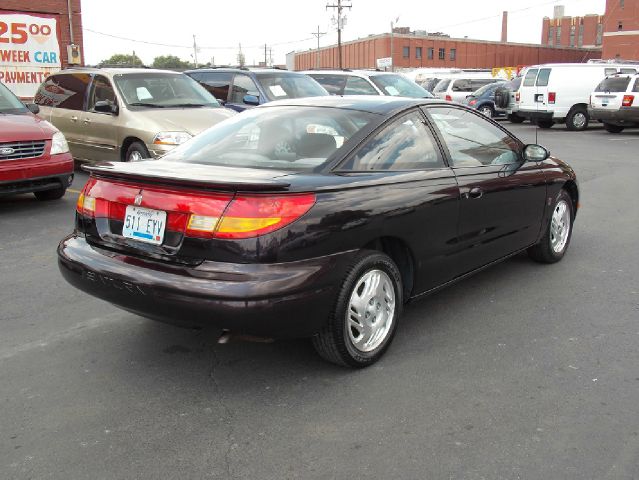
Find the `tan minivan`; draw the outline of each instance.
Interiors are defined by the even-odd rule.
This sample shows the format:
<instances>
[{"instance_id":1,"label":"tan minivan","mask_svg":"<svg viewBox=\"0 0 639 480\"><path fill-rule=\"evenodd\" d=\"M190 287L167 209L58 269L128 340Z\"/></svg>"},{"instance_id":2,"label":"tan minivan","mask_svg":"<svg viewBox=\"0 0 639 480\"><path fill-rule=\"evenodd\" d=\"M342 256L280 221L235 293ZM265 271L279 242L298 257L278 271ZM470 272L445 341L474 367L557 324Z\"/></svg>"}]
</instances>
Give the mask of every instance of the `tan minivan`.
<instances>
[{"instance_id":1,"label":"tan minivan","mask_svg":"<svg viewBox=\"0 0 639 480\"><path fill-rule=\"evenodd\" d=\"M74 159L86 161L134 161L146 158L156 158L211 126L234 115L234 112L221 106L213 96L191 78L181 73L160 70L121 68L84 68L65 70L49 76L39 89L34 100L40 108L39 116L49 121L65 134Z\"/></svg>"}]
</instances>

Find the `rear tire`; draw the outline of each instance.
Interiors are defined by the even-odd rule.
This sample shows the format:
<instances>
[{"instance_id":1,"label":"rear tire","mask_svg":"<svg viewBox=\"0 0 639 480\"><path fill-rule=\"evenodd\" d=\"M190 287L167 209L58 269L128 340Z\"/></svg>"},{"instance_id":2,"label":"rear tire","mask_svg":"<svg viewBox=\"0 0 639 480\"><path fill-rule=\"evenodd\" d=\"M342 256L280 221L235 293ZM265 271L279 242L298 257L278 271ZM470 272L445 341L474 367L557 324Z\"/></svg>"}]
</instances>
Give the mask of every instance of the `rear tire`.
<instances>
[{"instance_id":1,"label":"rear tire","mask_svg":"<svg viewBox=\"0 0 639 480\"><path fill-rule=\"evenodd\" d=\"M582 107L573 107L569 112L566 118L566 125L568 130L573 131L582 131L587 129L589 122L589 116L586 108Z\"/></svg>"},{"instance_id":2,"label":"rear tire","mask_svg":"<svg viewBox=\"0 0 639 480\"><path fill-rule=\"evenodd\" d=\"M338 365L356 368L362 368L373 364L382 356L390 344L394 336L403 305L401 276L397 267L390 257L380 252L363 251L356 258L349 269L338 293L337 301L325 327L312 338L313 346L322 358Z\"/></svg>"},{"instance_id":3,"label":"rear tire","mask_svg":"<svg viewBox=\"0 0 639 480\"><path fill-rule=\"evenodd\" d=\"M562 189L559 193L554 203L552 213L548 221L545 234L539 242L528 249L529 256L534 260L541 263L555 263L561 260L565 254L569 246L571 238L574 215L574 208L572 199L566 190Z\"/></svg>"},{"instance_id":4,"label":"rear tire","mask_svg":"<svg viewBox=\"0 0 639 480\"><path fill-rule=\"evenodd\" d=\"M553 127L554 123L552 120L538 120L535 122L537 126L543 129L549 129Z\"/></svg>"},{"instance_id":5,"label":"rear tire","mask_svg":"<svg viewBox=\"0 0 639 480\"><path fill-rule=\"evenodd\" d=\"M625 127L608 123L603 123L605 130L611 133L620 133L623 131Z\"/></svg>"},{"instance_id":6,"label":"rear tire","mask_svg":"<svg viewBox=\"0 0 639 480\"><path fill-rule=\"evenodd\" d=\"M65 195L66 189L65 187L60 187L55 189L49 190L39 191L33 192L37 200L42 201L46 201L57 200L61 198Z\"/></svg>"},{"instance_id":7,"label":"rear tire","mask_svg":"<svg viewBox=\"0 0 639 480\"><path fill-rule=\"evenodd\" d=\"M150 155L145 145L141 142L136 141L131 143L127 150L125 154L124 161L128 162L144 160L150 158Z\"/></svg>"},{"instance_id":8,"label":"rear tire","mask_svg":"<svg viewBox=\"0 0 639 480\"><path fill-rule=\"evenodd\" d=\"M525 121L525 118L520 116L516 114L509 114L508 117L507 117L510 122L513 123L517 124L522 123Z\"/></svg>"},{"instance_id":9,"label":"rear tire","mask_svg":"<svg viewBox=\"0 0 639 480\"><path fill-rule=\"evenodd\" d=\"M495 116L495 112L493 108L493 107L488 104L478 107L478 111L484 115L489 118L493 118Z\"/></svg>"}]
</instances>

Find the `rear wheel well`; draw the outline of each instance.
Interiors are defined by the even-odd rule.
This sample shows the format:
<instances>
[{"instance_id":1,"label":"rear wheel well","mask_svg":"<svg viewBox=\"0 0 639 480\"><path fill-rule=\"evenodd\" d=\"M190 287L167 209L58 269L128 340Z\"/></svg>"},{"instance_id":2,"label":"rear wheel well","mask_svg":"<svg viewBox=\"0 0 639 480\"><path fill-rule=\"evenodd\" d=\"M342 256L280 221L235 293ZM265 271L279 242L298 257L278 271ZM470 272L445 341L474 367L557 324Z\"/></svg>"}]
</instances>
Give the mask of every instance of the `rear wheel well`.
<instances>
[{"instance_id":1,"label":"rear wheel well","mask_svg":"<svg viewBox=\"0 0 639 480\"><path fill-rule=\"evenodd\" d=\"M136 137L127 137L123 142L120 152L120 159L121 161L125 161L125 157L128 149L132 143L137 142L141 143L145 146L145 142L144 142L140 139Z\"/></svg>"},{"instance_id":2,"label":"rear wheel well","mask_svg":"<svg viewBox=\"0 0 639 480\"><path fill-rule=\"evenodd\" d=\"M575 182L571 180L569 180L565 183L563 188L567 191L571 198L573 205L573 210L575 216L578 208L579 199L579 195L577 186Z\"/></svg>"},{"instance_id":3,"label":"rear wheel well","mask_svg":"<svg viewBox=\"0 0 639 480\"><path fill-rule=\"evenodd\" d=\"M410 298L413 290L414 280L414 261L412 253L410 249L406 243L397 237L380 237L370 242L364 247L365 249L376 250L384 253L392 259L399 269L402 281L403 289L403 296L405 303Z\"/></svg>"}]
</instances>

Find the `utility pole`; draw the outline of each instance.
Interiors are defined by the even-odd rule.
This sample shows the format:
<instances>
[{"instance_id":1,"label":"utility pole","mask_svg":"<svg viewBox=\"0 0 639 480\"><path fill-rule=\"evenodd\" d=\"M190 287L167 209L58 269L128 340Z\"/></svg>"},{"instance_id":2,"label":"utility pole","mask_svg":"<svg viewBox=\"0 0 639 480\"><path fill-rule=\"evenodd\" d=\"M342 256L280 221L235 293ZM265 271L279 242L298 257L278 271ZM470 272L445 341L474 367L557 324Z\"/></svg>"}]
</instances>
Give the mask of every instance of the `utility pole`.
<instances>
[{"instance_id":1,"label":"utility pole","mask_svg":"<svg viewBox=\"0 0 639 480\"><path fill-rule=\"evenodd\" d=\"M197 51L196 37L197 36L193 35L193 56L195 68L198 68Z\"/></svg>"},{"instance_id":2,"label":"utility pole","mask_svg":"<svg viewBox=\"0 0 639 480\"><path fill-rule=\"evenodd\" d=\"M326 34L328 32L320 32L320 27L318 24L317 31L318 32L312 32L312 36L313 35L317 37L317 42L316 63L316 68L319 69L320 67L320 50L319 52L320 46L320 37Z\"/></svg>"},{"instance_id":3,"label":"utility pole","mask_svg":"<svg viewBox=\"0 0 639 480\"><path fill-rule=\"evenodd\" d=\"M332 8L337 10L337 22L338 42L338 57L339 69L342 69L342 59L341 36L341 32L343 25L343 20L342 13L343 9L351 9L352 7L351 0L337 0L337 4L327 4L326 9Z\"/></svg>"},{"instance_id":4,"label":"utility pole","mask_svg":"<svg viewBox=\"0 0 639 480\"><path fill-rule=\"evenodd\" d=\"M264 47L264 63L265 67L268 67L268 58L267 49L267 45L265 42Z\"/></svg>"},{"instance_id":5,"label":"utility pole","mask_svg":"<svg viewBox=\"0 0 639 480\"><path fill-rule=\"evenodd\" d=\"M399 16L389 23L391 27L390 38L390 46L391 68L391 72L394 72L394 41L393 43L394 37L394 30L395 26L399 20Z\"/></svg>"}]
</instances>

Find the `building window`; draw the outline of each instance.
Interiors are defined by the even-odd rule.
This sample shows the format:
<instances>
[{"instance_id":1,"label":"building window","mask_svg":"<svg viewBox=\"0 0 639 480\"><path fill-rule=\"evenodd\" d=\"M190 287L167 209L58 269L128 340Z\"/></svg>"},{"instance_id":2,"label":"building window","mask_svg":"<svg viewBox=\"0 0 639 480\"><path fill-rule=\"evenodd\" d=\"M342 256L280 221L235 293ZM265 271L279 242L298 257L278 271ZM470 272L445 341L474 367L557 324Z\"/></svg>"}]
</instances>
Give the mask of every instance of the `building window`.
<instances>
[{"instance_id":1,"label":"building window","mask_svg":"<svg viewBox=\"0 0 639 480\"><path fill-rule=\"evenodd\" d=\"M410 56L410 47L406 46L404 46L403 49L403 58L409 58Z\"/></svg>"},{"instance_id":2,"label":"building window","mask_svg":"<svg viewBox=\"0 0 639 480\"><path fill-rule=\"evenodd\" d=\"M623 25L622 21L618 21L618 31L622 31L623 29Z\"/></svg>"},{"instance_id":3,"label":"building window","mask_svg":"<svg viewBox=\"0 0 639 480\"><path fill-rule=\"evenodd\" d=\"M556 33L556 45L561 45L561 30L562 32L561 26L557 26Z\"/></svg>"},{"instance_id":4,"label":"building window","mask_svg":"<svg viewBox=\"0 0 639 480\"><path fill-rule=\"evenodd\" d=\"M550 45L552 46L554 42L554 28L551 26L548 31L548 45Z\"/></svg>"},{"instance_id":5,"label":"building window","mask_svg":"<svg viewBox=\"0 0 639 480\"><path fill-rule=\"evenodd\" d=\"M599 23L597 26L596 44L597 46L602 44L603 26L603 24Z\"/></svg>"},{"instance_id":6,"label":"building window","mask_svg":"<svg viewBox=\"0 0 639 480\"><path fill-rule=\"evenodd\" d=\"M575 37L576 29L575 25L572 25L570 29L570 46L573 47L575 46Z\"/></svg>"},{"instance_id":7,"label":"building window","mask_svg":"<svg viewBox=\"0 0 639 480\"><path fill-rule=\"evenodd\" d=\"M421 59L422 57L422 47L416 47L415 49L415 53L416 59Z\"/></svg>"},{"instance_id":8,"label":"building window","mask_svg":"<svg viewBox=\"0 0 639 480\"><path fill-rule=\"evenodd\" d=\"M624 0L620 0L620 8L623 9L625 5L625 1Z\"/></svg>"},{"instance_id":9,"label":"building window","mask_svg":"<svg viewBox=\"0 0 639 480\"><path fill-rule=\"evenodd\" d=\"M456 48L451 48L450 51L450 60L452 61L456 60Z\"/></svg>"},{"instance_id":10,"label":"building window","mask_svg":"<svg viewBox=\"0 0 639 480\"><path fill-rule=\"evenodd\" d=\"M439 59L441 60L445 60L445 48L439 48Z\"/></svg>"},{"instance_id":11,"label":"building window","mask_svg":"<svg viewBox=\"0 0 639 480\"><path fill-rule=\"evenodd\" d=\"M583 46L584 26L585 25L581 24L580 23L579 27L578 42L578 46L581 47Z\"/></svg>"},{"instance_id":12,"label":"building window","mask_svg":"<svg viewBox=\"0 0 639 480\"><path fill-rule=\"evenodd\" d=\"M434 56L434 48L430 47L428 48L427 49L427 57L429 60L433 60Z\"/></svg>"}]
</instances>

